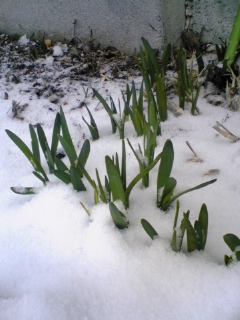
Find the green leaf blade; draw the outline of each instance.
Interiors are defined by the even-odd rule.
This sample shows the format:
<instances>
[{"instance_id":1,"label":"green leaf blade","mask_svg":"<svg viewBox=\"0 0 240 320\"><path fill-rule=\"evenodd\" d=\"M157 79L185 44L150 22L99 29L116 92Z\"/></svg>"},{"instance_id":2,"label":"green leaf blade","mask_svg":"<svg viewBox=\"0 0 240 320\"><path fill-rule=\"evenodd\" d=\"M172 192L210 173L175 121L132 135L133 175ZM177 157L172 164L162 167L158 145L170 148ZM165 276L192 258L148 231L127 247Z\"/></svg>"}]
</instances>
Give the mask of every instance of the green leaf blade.
<instances>
[{"instance_id":1,"label":"green leaf blade","mask_svg":"<svg viewBox=\"0 0 240 320\"><path fill-rule=\"evenodd\" d=\"M86 191L86 188L82 181L81 177L77 169L73 166L71 166L70 169L70 176L72 184L75 190L79 192L82 191Z\"/></svg>"},{"instance_id":2,"label":"green leaf blade","mask_svg":"<svg viewBox=\"0 0 240 320\"><path fill-rule=\"evenodd\" d=\"M217 179L212 179L214 180L211 180L196 186L196 187L186 190L178 194L172 198L165 204L163 205L161 209L165 211L166 210L167 210L170 205L177 199L182 195L190 192L193 191L200 189L209 185L217 181Z\"/></svg>"},{"instance_id":3,"label":"green leaf blade","mask_svg":"<svg viewBox=\"0 0 240 320\"><path fill-rule=\"evenodd\" d=\"M187 216L185 212L184 214L184 221L186 229L187 235L187 244L188 252L191 252L198 249L198 243L196 233L194 229L189 220L188 214Z\"/></svg>"},{"instance_id":4,"label":"green leaf blade","mask_svg":"<svg viewBox=\"0 0 240 320\"><path fill-rule=\"evenodd\" d=\"M141 222L142 226L151 239L154 240L157 235L158 237L158 233L156 231L148 221L144 219L141 219Z\"/></svg>"},{"instance_id":5,"label":"green leaf blade","mask_svg":"<svg viewBox=\"0 0 240 320\"><path fill-rule=\"evenodd\" d=\"M223 238L225 242L231 250L233 252L235 252L236 248L240 247L240 240L236 235L232 234L229 233L229 234L224 235Z\"/></svg>"},{"instance_id":6,"label":"green leaf blade","mask_svg":"<svg viewBox=\"0 0 240 320\"><path fill-rule=\"evenodd\" d=\"M118 209L114 204L115 203L111 202L110 201L109 206L110 211L113 221L117 228L122 229L128 228L129 223L126 218L124 214L120 211Z\"/></svg>"},{"instance_id":7,"label":"green leaf blade","mask_svg":"<svg viewBox=\"0 0 240 320\"><path fill-rule=\"evenodd\" d=\"M56 115L52 136L51 148L51 152L53 159L55 158L57 151L58 144L59 140L58 135L60 134L61 126L61 119L59 111Z\"/></svg>"},{"instance_id":8,"label":"green leaf blade","mask_svg":"<svg viewBox=\"0 0 240 320\"><path fill-rule=\"evenodd\" d=\"M29 123L29 128L32 141L31 140L32 147L32 151L34 156L39 163L41 163L40 156L39 146L37 136L33 126L30 124Z\"/></svg>"},{"instance_id":9,"label":"green leaf blade","mask_svg":"<svg viewBox=\"0 0 240 320\"><path fill-rule=\"evenodd\" d=\"M119 171L112 160L109 156L106 156L105 159L106 166L108 177L110 187L112 194L113 201L120 200L121 200L126 208L128 205L126 199L123 185Z\"/></svg>"}]
</instances>

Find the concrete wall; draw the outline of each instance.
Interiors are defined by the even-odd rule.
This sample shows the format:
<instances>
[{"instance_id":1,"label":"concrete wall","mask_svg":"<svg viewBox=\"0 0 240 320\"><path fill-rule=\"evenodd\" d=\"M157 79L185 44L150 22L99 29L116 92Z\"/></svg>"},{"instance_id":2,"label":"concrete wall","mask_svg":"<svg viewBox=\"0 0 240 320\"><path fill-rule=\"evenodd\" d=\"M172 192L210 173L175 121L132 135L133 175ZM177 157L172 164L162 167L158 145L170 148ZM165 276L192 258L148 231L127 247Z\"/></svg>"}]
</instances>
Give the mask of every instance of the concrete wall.
<instances>
[{"instance_id":1,"label":"concrete wall","mask_svg":"<svg viewBox=\"0 0 240 320\"><path fill-rule=\"evenodd\" d=\"M44 32L51 38L64 38L71 39L74 35L74 27L73 23L76 18L75 31L76 36L82 39L89 39L91 28L96 41L104 45L111 45L128 52L138 51L141 44L141 36L146 37L153 47L161 49L164 41L171 42L175 42L179 37L184 24L184 0L173 0L169 1L157 0L53 0L0 0L0 32L14 33L31 35L34 32L40 35Z\"/></svg>"},{"instance_id":2,"label":"concrete wall","mask_svg":"<svg viewBox=\"0 0 240 320\"><path fill-rule=\"evenodd\" d=\"M216 43L220 43L219 38L228 40L233 24L238 8L240 4L240 0L193 0L192 5L192 27L194 32L200 34L202 29L202 36L201 40L205 42Z\"/></svg>"},{"instance_id":3,"label":"concrete wall","mask_svg":"<svg viewBox=\"0 0 240 320\"><path fill-rule=\"evenodd\" d=\"M73 23L76 18L75 31L76 36L82 39L89 39L91 28L95 39L103 45L111 45L128 52L138 51L141 44L141 36L146 37L154 48L161 48L164 41L172 42L176 40L179 36L184 23L184 0L174 0L170 1L154 0L51 0L0 0L0 32L26 34L30 35L34 32L40 34L44 32L51 38L64 38L71 39L74 35L74 27ZM168 6L171 1L172 7Z\"/></svg>"},{"instance_id":4,"label":"concrete wall","mask_svg":"<svg viewBox=\"0 0 240 320\"><path fill-rule=\"evenodd\" d=\"M29 37L33 32L37 35L42 37L43 33L48 37L52 39L70 39L74 37L74 29L76 37L84 40L89 39L91 29L95 40L105 46L109 45L114 46L123 51L132 53L139 50L141 43L141 36L147 38L151 45L155 48L162 49L164 43L169 42L175 44L180 39L180 35L185 25L186 28L185 17L185 12L190 18L190 24L195 32L200 33L202 27L204 27L203 40L210 42L216 42L219 36L224 38L228 38L240 0L0 0L0 33L16 33L20 35L27 34Z\"/></svg>"}]
</instances>

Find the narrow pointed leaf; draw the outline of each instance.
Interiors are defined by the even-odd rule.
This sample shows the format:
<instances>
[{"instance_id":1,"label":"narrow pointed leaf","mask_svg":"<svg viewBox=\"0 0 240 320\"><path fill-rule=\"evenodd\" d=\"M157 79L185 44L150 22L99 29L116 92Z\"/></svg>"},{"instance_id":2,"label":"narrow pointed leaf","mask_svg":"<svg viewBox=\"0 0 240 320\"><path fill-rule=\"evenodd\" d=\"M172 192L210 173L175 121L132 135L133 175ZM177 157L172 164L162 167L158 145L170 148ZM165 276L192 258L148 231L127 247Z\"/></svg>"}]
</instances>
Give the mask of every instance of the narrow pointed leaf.
<instances>
[{"instance_id":1,"label":"narrow pointed leaf","mask_svg":"<svg viewBox=\"0 0 240 320\"><path fill-rule=\"evenodd\" d=\"M90 177L90 176L87 171L80 162L79 164L78 162L78 166L81 171L89 183L92 187L94 190L96 187L95 181Z\"/></svg>"},{"instance_id":2,"label":"narrow pointed leaf","mask_svg":"<svg viewBox=\"0 0 240 320\"><path fill-rule=\"evenodd\" d=\"M71 181L75 190L78 191L86 191L86 188L82 181L81 177L77 169L73 166L71 166L70 169L70 175Z\"/></svg>"},{"instance_id":3,"label":"narrow pointed leaf","mask_svg":"<svg viewBox=\"0 0 240 320\"><path fill-rule=\"evenodd\" d=\"M127 141L129 145L137 160L139 164L140 168L140 170L142 170L146 167L144 167L142 158L140 158L138 154L133 148L128 138L127 137ZM142 156L141 149L140 151L140 152Z\"/></svg>"},{"instance_id":4,"label":"narrow pointed leaf","mask_svg":"<svg viewBox=\"0 0 240 320\"><path fill-rule=\"evenodd\" d=\"M238 9L234 22L232 30L230 35L228 44L224 59L227 60L227 65L229 66L234 62L236 55L238 46L240 42L240 7L239 5Z\"/></svg>"},{"instance_id":5,"label":"narrow pointed leaf","mask_svg":"<svg viewBox=\"0 0 240 320\"><path fill-rule=\"evenodd\" d=\"M110 202L109 205L110 212L112 217L113 221L117 227L117 228L122 229L128 228L128 225L129 223L126 218L124 214L120 211L118 209L114 204L115 203Z\"/></svg>"},{"instance_id":6,"label":"narrow pointed leaf","mask_svg":"<svg viewBox=\"0 0 240 320\"><path fill-rule=\"evenodd\" d=\"M96 171L96 178L97 176L98 185L100 193L100 197L103 202L106 203L108 202L105 194L104 191L99 175L97 168Z\"/></svg>"},{"instance_id":7,"label":"narrow pointed leaf","mask_svg":"<svg viewBox=\"0 0 240 320\"><path fill-rule=\"evenodd\" d=\"M52 136L51 151L51 153L54 160L55 157L57 152L57 148L59 140L58 135L60 134L61 126L61 118L59 113L57 113L56 116L54 124L53 132Z\"/></svg>"},{"instance_id":8,"label":"narrow pointed leaf","mask_svg":"<svg viewBox=\"0 0 240 320\"><path fill-rule=\"evenodd\" d=\"M239 252L240 247L240 240L236 235L232 234L227 234L223 236L223 238L225 242L231 250L232 252L236 252L235 251L237 247Z\"/></svg>"},{"instance_id":9,"label":"narrow pointed leaf","mask_svg":"<svg viewBox=\"0 0 240 320\"><path fill-rule=\"evenodd\" d=\"M141 116L143 116L143 80L142 82L139 93L138 104L138 110Z\"/></svg>"},{"instance_id":10,"label":"narrow pointed leaf","mask_svg":"<svg viewBox=\"0 0 240 320\"><path fill-rule=\"evenodd\" d=\"M124 190L126 190L127 179L126 170L126 149L124 140L122 140L122 155L121 172L121 176Z\"/></svg>"},{"instance_id":11,"label":"narrow pointed leaf","mask_svg":"<svg viewBox=\"0 0 240 320\"><path fill-rule=\"evenodd\" d=\"M208 213L206 204L203 203L201 208L200 211L198 220L201 228L202 236L202 250L204 250L206 243L207 239L208 227Z\"/></svg>"},{"instance_id":12,"label":"narrow pointed leaf","mask_svg":"<svg viewBox=\"0 0 240 320\"><path fill-rule=\"evenodd\" d=\"M80 163L82 167L85 167L85 165L89 156L90 152L90 143L88 139L86 139L83 144L81 150L79 154L77 164L77 166L78 168Z\"/></svg>"},{"instance_id":13,"label":"narrow pointed leaf","mask_svg":"<svg viewBox=\"0 0 240 320\"><path fill-rule=\"evenodd\" d=\"M171 55L171 45L170 43L166 45L165 45L162 57L162 63L161 67L162 71L162 76L164 76L166 72L168 63L170 59Z\"/></svg>"},{"instance_id":14,"label":"narrow pointed leaf","mask_svg":"<svg viewBox=\"0 0 240 320\"><path fill-rule=\"evenodd\" d=\"M159 235L158 234L156 231L148 221L144 219L141 219L141 223L144 229L151 239L154 240L155 237Z\"/></svg>"},{"instance_id":15,"label":"narrow pointed leaf","mask_svg":"<svg viewBox=\"0 0 240 320\"><path fill-rule=\"evenodd\" d=\"M125 194L121 178L118 168L116 167L114 163L109 156L106 156L105 159L106 166L109 182L110 187L112 194L113 201L117 200L121 200L123 203L126 208L127 206L127 202L125 196Z\"/></svg>"},{"instance_id":16,"label":"narrow pointed leaf","mask_svg":"<svg viewBox=\"0 0 240 320\"><path fill-rule=\"evenodd\" d=\"M199 185L195 187L184 191L178 194L172 198L165 204L163 205L161 209L165 211L172 203L182 195L192 191L194 191L207 186L217 181L217 179L213 179L213 180L208 181Z\"/></svg>"},{"instance_id":17,"label":"narrow pointed leaf","mask_svg":"<svg viewBox=\"0 0 240 320\"><path fill-rule=\"evenodd\" d=\"M37 127L37 132L40 145L42 150L45 157L46 159L46 147L48 144L45 133L41 125L38 122Z\"/></svg>"},{"instance_id":18,"label":"narrow pointed leaf","mask_svg":"<svg viewBox=\"0 0 240 320\"><path fill-rule=\"evenodd\" d=\"M63 171L69 171L68 167L67 167L63 161L56 157L55 158L55 162L57 169L57 170L65 172Z\"/></svg>"},{"instance_id":19,"label":"narrow pointed leaf","mask_svg":"<svg viewBox=\"0 0 240 320\"><path fill-rule=\"evenodd\" d=\"M44 185L46 183L46 179L41 175L37 172L35 171L33 171L33 173L39 180L43 182Z\"/></svg>"},{"instance_id":20,"label":"narrow pointed leaf","mask_svg":"<svg viewBox=\"0 0 240 320\"><path fill-rule=\"evenodd\" d=\"M161 121L163 122L167 120L167 99L166 95L164 79L160 78L162 77L160 76L157 77L156 86L156 91L157 105L160 118Z\"/></svg>"},{"instance_id":21,"label":"narrow pointed leaf","mask_svg":"<svg viewBox=\"0 0 240 320\"><path fill-rule=\"evenodd\" d=\"M32 158L33 160L34 156L30 149L28 147L19 137L9 130L5 130L7 134L10 138L18 147L21 150L31 163L32 163Z\"/></svg>"},{"instance_id":22,"label":"narrow pointed leaf","mask_svg":"<svg viewBox=\"0 0 240 320\"><path fill-rule=\"evenodd\" d=\"M138 109L138 106L136 94L135 84L133 80L132 83L132 109Z\"/></svg>"},{"instance_id":23,"label":"narrow pointed leaf","mask_svg":"<svg viewBox=\"0 0 240 320\"><path fill-rule=\"evenodd\" d=\"M159 190L165 185L167 181L170 176L173 164L174 158L174 153L173 146L171 140L166 140L166 141L163 148L161 161L160 164L158 172L157 183L157 190Z\"/></svg>"},{"instance_id":24,"label":"narrow pointed leaf","mask_svg":"<svg viewBox=\"0 0 240 320\"><path fill-rule=\"evenodd\" d=\"M62 134L63 138L66 142L71 150L71 151L74 155L75 160L77 157L77 156L70 134L67 124L66 120L62 107L60 107L60 114L61 122ZM59 135L58 136L59 138Z\"/></svg>"},{"instance_id":25,"label":"narrow pointed leaf","mask_svg":"<svg viewBox=\"0 0 240 320\"><path fill-rule=\"evenodd\" d=\"M167 181L164 187L161 199L161 203L160 207L166 203L171 199L173 192L176 186L177 182L174 178L170 177Z\"/></svg>"},{"instance_id":26,"label":"narrow pointed leaf","mask_svg":"<svg viewBox=\"0 0 240 320\"><path fill-rule=\"evenodd\" d=\"M200 250L204 250L203 243L203 238L201 226L198 220L196 220L194 224L194 227L195 233L197 237L197 242L198 244L197 249Z\"/></svg>"},{"instance_id":27,"label":"narrow pointed leaf","mask_svg":"<svg viewBox=\"0 0 240 320\"><path fill-rule=\"evenodd\" d=\"M50 173L52 173L52 171L54 168L54 163L52 155L47 141L46 136L42 127L40 124L37 124L37 131L38 137L40 144L41 147L44 155L48 163L48 165Z\"/></svg>"},{"instance_id":28,"label":"narrow pointed leaf","mask_svg":"<svg viewBox=\"0 0 240 320\"><path fill-rule=\"evenodd\" d=\"M63 148L64 148L65 151L70 161L71 165L75 166L77 158L77 155L75 150L72 144L69 145L69 144L63 137L59 135L60 136L58 136Z\"/></svg>"},{"instance_id":29,"label":"narrow pointed leaf","mask_svg":"<svg viewBox=\"0 0 240 320\"><path fill-rule=\"evenodd\" d=\"M157 157L142 171L131 181L126 190L125 194L127 206L128 206L129 198L131 192L133 188L139 180L143 178L157 163L160 159L162 155L162 153L159 153Z\"/></svg>"},{"instance_id":30,"label":"narrow pointed leaf","mask_svg":"<svg viewBox=\"0 0 240 320\"><path fill-rule=\"evenodd\" d=\"M180 203L178 199L176 202L176 208L174 221L173 228L174 230L176 228L179 214Z\"/></svg>"},{"instance_id":31,"label":"narrow pointed leaf","mask_svg":"<svg viewBox=\"0 0 240 320\"><path fill-rule=\"evenodd\" d=\"M29 123L29 128L32 141L31 140L33 154L37 161L40 163L40 154L38 141L36 133L33 126L30 124Z\"/></svg>"},{"instance_id":32,"label":"narrow pointed leaf","mask_svg":"<svg viewBox=\"0 0 240 320\"><path fill-rule=\"evenodd\" d=\"M104 107L105 109L108 113L110 117L111 117L113 113L111 109L103 97L93 88L92 89L94 94L98 99Z\"/></svg>"},{"instance_id":33,"label":"narrow pointed leaf","mask_svg":"<svg viewBox=\"0 0 240 320\"><path fill-rule=\"evenodd\" d=\"M93 117L91 113L87 107L86 106L90 119L90 125L84 118L83 116L82 118L83 120L87 125L91 134L93 141L99 139L99 134L97 126Z\"/></svg>"},{"instance_id":34,"label":"narrow pointed leaf","mask_svg":"<svg viewBox=\"0 0 240 320\"><path fill-rule=\"evenodd\" d=\"M44 177L45 181L48 181L47 175L41 165L34 156L30 149L28 147L19 137L9 130L5 130L8 135L13 142L14 142L27 158L30 162L36 171L42 173L43 177Z\"/></svg>"},{"instance_id":35,"label":"narrow pointed leaf","mask_svg":"<svg viewBox=\"0 0 240 320\"><path fill-rule=\"evenodd\" d=\"M144 120L143 117L138 110L139 109L133 109L132 113L130 113L130 116L135 130L137 134L137 136L142 136L143 134L143 124Z\"/></svg>"},{"instance_id":36,"label":"narrow pointed leaf","mask_svg":"<svg viewBox=\"0 0 240 320\"><path fill-rule=\"evenodd\" d=\"M90 212L81 201L80 203L85 211L88 215L89 216L90 216Z\"/></svg>"},{"instance_id":37,"label":"narrow pointed leaf","mask_svg":"<svg viewBox=\"0 0 240 320\"><path fill-rule=\"evenodd\" d=\"M59 170L54 170L53 173L55 176L66 184L72 183L71 182L70 174L66 172Z\"/></svg>"},{"instance_id":38,"label":"narrow pointed leaf","mask_svg":"<svg viewBox=\"0 0 240 320\"><path fill-rule=\"evenodd\" d=\"M145 48L146 51L154 66L156 74L160 74L161 70L160 66L154 52L149 43L146 39L142 37L141 39Z\"/></svg>"},{"instance_id":39,"label":"narrow pointed leaf","mask_svg":"<svg viewBox=\"0 0 240 320\"><path fill-rule=\"evenodd\" d=\"M50 150L48 144L46 144L46 158L49 168L50 173L52 173L52 172L54 169L54 161Z\"/></svg>"},{"instance_id":40,"label":"narrow pointed leaf","mask_svg":"<svg viewBox=\"0 0 240 320\"><path fill-rule=\"evenodd\" d=\"M172 249L174 252L178 252L179 250L178 251L177 238L177 232L175 228L173 231L173 232L171 244Z\"/></svg>"},{"instance_id":41,"label":"narrow pointed leaf","mask_svg":"<svg viewBox=\"0 0 240 320\"><path fill-rule=\"evenodd\" d=\"M187 244L188 252L191 252L197 249L198 249L198 243L196 233L194 229L189 220L188 216L184 213L184 220L186 228L187 238Z\"/></svg>"},{"instance_id":42,"label":"narrow pointed leaf","mask_svg":"<svg viewBox=\"0 0 240 320\"><path fill-rule=\"evenodd\" d=\"M173 251L178 252L181 250L182 246L182 244L186 228L184 217L182 220L179 228L174 228L172 240L172 243L171 243ZM188 219L190 212L190 211L188 211L185 214Z\"/></svg>"}]
</instances>

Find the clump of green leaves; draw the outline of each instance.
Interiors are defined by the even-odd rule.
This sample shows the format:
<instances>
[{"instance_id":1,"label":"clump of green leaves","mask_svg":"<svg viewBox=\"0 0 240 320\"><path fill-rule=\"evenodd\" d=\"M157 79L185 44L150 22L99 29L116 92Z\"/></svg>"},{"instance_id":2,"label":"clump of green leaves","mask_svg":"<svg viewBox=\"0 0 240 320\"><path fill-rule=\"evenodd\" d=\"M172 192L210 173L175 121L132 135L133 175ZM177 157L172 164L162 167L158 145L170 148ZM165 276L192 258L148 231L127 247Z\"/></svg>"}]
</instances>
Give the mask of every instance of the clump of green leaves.
<instances>
[{"instance_id":1,"label":"clump of green leaves","mask_svg":"<svg viewBox=\"0 0 240 320\"><path fill-rule=\"evenodd\" d=\"M185 213L183 213L183 218L181 222L180 227L177 227L177 223L179 211L179 202L177 202L176 211L173 229L174 229L172 239L171 245L173 251L177 252L181 251L184 235L186 231L187 237L187 249L189 253L195 250L204 250L206 245L208 229L208 213L206 205L202 204L198 218L195 222L193 227L189 219L190 212L189 210ZM154 240L158 235L157 231L154 228L147 220L141 218L141 223L144 229L151 239Z\"/></svg>"},{"instance_id":2,"label":"clump of green leaves","mask_svg":"<svg viewBox=\"0 0 240 320\"><path fill-rule=\"evenodd\" d=\"M33 61L35 61L39 59L39 54L37 49L35 45L34 47L33 44L30 48L30 56Z\"/></svg>"},{"instance_id":3,"label":"clump of green leaves","mask_svg":"<svg viewBox=\"0 0 240 320\"><path fill-rule=\"evenodd\" d=\"M166 211L172 203L182 195L187 193L204 187L215 182L218 179L214 179L198 185L195 187L186 190L174 196L173 195L174 190L177 184L177 182L174 178L170 176L173 165L174 157L174 151L173 146L171 140L167 140L163 148L161 159L158 172L157 181L157 206L161 209Z\"/></svg>"},{"instance_id":4,"label":"clump of green leaves","mask_svg":"<svg viewBox=\"0 0 240 320\"><path fill-rule=\"evenodd\" d=\"M148 110L150 110L151 103L154 107L155 112L155 116L158 120L163 122L167 120L167 103L165 83L165 75L167 67L168 62L171 55L171 48L170 43L165 47L162 56L161 64L158 60L154 51L146 39L142 37L144 49L140 48L140 62L137 61L140 70L142 74L145 87L148 104Z\"/></svg>"},{"instance_id":5,"label":"clump of green leaves","mask_svg":"<svg viewBox=\"0 0 240 320\"><path fill-rule=\"evenodd\" d=\"M57 177L67 184L71 182L75 190L80 191L85 191L86 188L82 180L83 174L81 168L84 168L88 158L90 151L90 144L89 140L85 140L81 150L80 151L79 155L77 155L67 124L65 116L63 111L60 106L61 127L62 131L62 136L58 135L59 140L67 155L69 159L70 163L70 170L66 166L64 167L59 166L56 171L55 169L53 172Z\"/></svg>"},{"instance_id":6,"label":"clump of green leaves","mask_svg":"<svg viewBox=\"0 0 240 320\"><path fill-rule=\"evenodd\" d=\"M49 173L54 175L66 184L72 183L75 190L80 191L85 191L86 189L81 179L83 176L80 166L84 167L90 152L90 144L88 140L85 141L78 157L74 147L69 131L63 110L60 107L60 113L57 113L54 124L52 136L51 147L49 145L44 131L41 125L37 123L36 130L30 123L29 127L31 139L31 150L19 137L9 130L5 130L10 138L18 147L28 159L34 168L33 174L45 184L49 181L47 174L41 163L40 148L41 147L44 156L48 165ZM56 156L59 141L60 141L70 161L70 169L65 165L63 161ZM34 187L19 188L17 187L11 187L12 191L19 194L34 194ZM59 134L62 130L62 136Z\"/></svg>"},{"instance_id":7,"label":"clump of green leaves","mask_svg":"<svg viewBox=\"0 0 240 320\"><path fill-rule=\"evenodd\" d=\"M136 184L139 181L155 166L161 157L161 153L143 170L127 185L127 173L126 152L125 143L122 139L122 153L121 164L120 162L118 152L112 158L108 156L105 157L105 162L107 174L105 177L105 184L103 185L99 176L98 170L96 169L97 182L91 178L85 169L80 165L80 168L86 178L94 190L94 202L99 204L100 200L105 203L113 201L121 200L125 207L125 208L129 208L129 200L130 194L133 188Z\"/></svg>"},{"instance_id":8,"label":"clump of green leaves","mask_svg":"<svg viewBox=\"0 0 240 320\"><path fill-rule=\"evenodd\" d=\"M149 164L151 164L154 158L155 149L157 144L156 140L157 136L158 128L158 124L156 120L152 127L149 124L145 119L145 117L144 116L143 129L144 134L143 137L143 151L139 144L138 145L138 150L134 150L133 147L128 139L127 138L128 143L136 158L139 164L139 168L141 173ZM149 185L149 174L146 174L142 179L142 183L144 187L148 187Z\"/></svg>"},{"instance_id":9,"label":"clump of green leaves","mask_svg":"<svg viewBox=\"0 0 240 320\"><path fill-rule=\"evenodd\" d=\"M32 139L32 151L19 137L9 130L5 130L10 139L14 142L27 158L32 165L34 169L33 173L36 177L42 181L44 185L45 185L48 180L49 182L49 180L46 173L41 164L40 159L39 147L37 138L36 134L32 125L30 123L29 128ZM32 194L34 190L34 189L30 187L24 188L18 188L12 187L11 190L16 193L23 194Z\"/></svg>"},{"instance_id":10,"label":"clump of green leaves","mask_svg":"<svg viewBox=\"0 0 240 320\"><path fill-rule=\"evenodd\" d=\"M116 153L115 161L108 156L105 157L106 168L108 176L109 185L112 201L121 200L126 208L129 206L129 197L132 190L136 183L144 177L157 163L161 157L161 153L158 154L156 158L141 171L127 186L126 165L126 155L125 144L123 140L122 157L122 161L121 170L120 168L118 159L118 155Z\"/></svg>"},{"instance_id":11,"label":"clump of green leaves","mask_svg":"<svg viewBox=\"0 0 240 320\"><path fill-rule=\"evenodd\" d=\"M99 133L96 122L95 121L89 109L86 106L90 119L90 123L87 122L84 118L83 116L82 118L83 120L87 125L91 134L93 140L98 140L99 138Z\"/></svg>"},{"instance_id":12,"label":"clump of green leaves","mask_svg":"<svg viewBox=\"0 0 240 320\"><path fill-rule=\"evenodd\" d=\"M189 253L195 250L204 250L206 245L208 229L208 213L206 204L202 204L198 218L193 225L191 223L189 219L190 212L189 210L185 213L183 213L183 218L181 222L180 227L177 227L177 223L179 210L179 203L178 201L176 208L175 220L174 221L172 241L171 244L173 251L177 252L181 250L183 239L186 230L187 238L187 249Z\"/></svg>"},{"instance_id":13,"label":"clump of green leaves","mask_svg":"<svg viewBox=\"0 0 240 320\"><path fill-rule=\"evenodd\" d=\"M197 101L199 96L202 83L198 81L198 76L193 70L193 58L191 59L189 71L187 68L187 62L186 53L184 49L180 46L175 57L176 68L178 77L177 76L176 84L179 100L179 107L184 109L185 105L185 101L189 101L191 104L191 113L194 114L197 107ZM202 60L201 55L198 55L197 60L199 68L201 71L203 63Z\"/></svg>"},{"instance_id":14,"label":"clump of green leaves","mask_svg":"<svg viewBox=\"0 0 240 320\"><path fill-rule=\"evenodd\" d=\"M234 255L230 256L225 255L224 258L225 264L228 265L234 262L235 261L240 261L240 240L236 235L232 234L227 234L223 236L223 238L225 242L231 250L233 254Z\"/></svg>"},{"instance_id":15,"label":"clump of green leaves","mask_svg":"<svg viewBox=\"0 0 240 320\"><path fill-rule=\"evenodd\" d=\"M122 114L121 112L120 103L119 99L119 115L117 112L114 101L113 100L110 96L110 99L111 105L109 106L105 99L94 89L92 89L94 94L99 100L107 112L110 118L112 127L112 133L116 133L117 130L117 128L119 133L120 139L124 139L124 126L127 119L127 112L126 107L124 110Z\"/></svg>"},{"instance_id":16,"label":"clump of green leaves","mask_svg":"<svg viewBox=\"0 0 240 320\"><path fill-rule=\"evenodd\" d=\"M132 81L132 85L131 90L128 84L126 86L126 97L122 91L122 95L125 105L125 113L127 113L130 117L132 121L134 128L136 132L137 136L142 136L144 131L144 120L143 99L143 82L142 84L139 92L139 96L137 100L137 97L136 90L134 81ZM132 97L132 106L130 106L131 99Z\"/></svg>"}]
</instances>

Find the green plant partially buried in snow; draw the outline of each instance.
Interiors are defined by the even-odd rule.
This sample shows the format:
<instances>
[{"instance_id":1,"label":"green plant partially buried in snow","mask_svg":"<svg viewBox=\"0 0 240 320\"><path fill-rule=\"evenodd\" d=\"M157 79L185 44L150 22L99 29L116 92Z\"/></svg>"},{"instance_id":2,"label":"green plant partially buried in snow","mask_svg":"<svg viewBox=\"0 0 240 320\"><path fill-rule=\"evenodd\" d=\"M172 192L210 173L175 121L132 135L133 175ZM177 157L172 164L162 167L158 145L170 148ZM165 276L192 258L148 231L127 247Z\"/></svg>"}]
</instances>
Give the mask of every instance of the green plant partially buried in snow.
<instances>
[{"instance_id":1,"label":"green plant partially buried in snow","mask_svg":"<svg viewBox=\"0 0 240 320\"><path fill-rule=\"evenodd\" d=\"M171 45L169 44L165 46L164 50L162 55L161 64L159 62L154 51L151 47L149 43L146 39L142 37L141 39L143 44L144 50L141 46L140 51L140 60L136 60L137 64L142 74L145 88L148 105L148 112L150 109L150 105L152 104L154 108L155 112L155 116L158 119L159 123L167 120L167 101L165 83L165 76L167 65L171 55Z\"/></svg>"},{"instance_id":2,"label":"green plant partially buried in snow","mask_svg":"<svg viewBox=\"0 0 240 320\"><path fill-rule=\"evenodd\" d=\"M97 182L91 178L86 170L80 165L80 168L86 178L94 190L94 199L95 203L99 203L100 200L105 203L112 201L121 200L125 208L129 208L129 199L131 192L133 188L157 163L161 157L161 152L156 156L150 164L149 164L134 177L128 185L127 182L127 171L126 152L125 143L122 139L122 152L121 165L119 158L118 153L114 156L112 158L107 155L105 158L105 162L107 174L105 177L105 186L101 181L97 170L96 168Z\"/></svg>"},{"instance_id":3,"label":"green plant partially buried in snow","mask_svg":"<svg viewBox=\"0 0 240 320\"><path fill-rule=\"evenodd\" d=\"M9 130L6 130L6 132L11 140L12 140L28 159L34 168L33 174L45 184L49 181L47 174L41 163L40 150L40 146L47 162L50 174L53 174L62 181L67 184L71 183L76 191L85 191L86 189L82 181L83 174L79 168L79 164L84 167L90 152L90 144L88 140L85 141L78 157L74 147L62 108L60 108L60 113L57 113L56 116L53 129L51 147L49 147L45 133L41 125L37 123L36 131L30 123L29 127L31 139L31 150L19 137ZM64 162L57 157L57 149L59 141L60 141L70 161L70 168L68 168ZM36 193L37 189L33 187L12 187L11 190L16 193L21 194L32 194ZM62 130L62 136L59 134Z\"/></svg>"},{"instance_id":4,"label":"green plant partially buried in snow","mask_svg":"<svg viewBox=\"0 0 240 320\"><path fill-rule=\"evenodd\" d=\"M170 177L173 165L174 157L174 151L173 146L171 140L167 140L163 148L161 159L158 172L157 181L157 206L162 210L166 211L172 203L182 195L192 191L197 190L215 182L218 179L214 179L198 185L194 187L181 192L177 195L173 195L174 190L177 184L177 180L172 177Z\"/></svg>"},{"instance_id":5,"label":"green plant partially buried in snow","mask_svg":"<svg viewBox=\"0 0 240 320\"><path fill-rule=\"evenodd\" d=\"M233 254L234 255L229 256L225 255L224 258L225 264L228 265L229 265L235 261L240 261L240 240L236 235L232 234L227 234L223 236L223 238L225 242L231 250Z\"/></svg>"},{"instance_id":6,"label":"green plant partially buried in snow","mask_svg":"<svg viewBox=\"0 0 240 320\"><path fill-rule=\"evenodd\" d=\"M206 245L208 229L208 213L206 205L202 204L198 218L195 222L193 227L189 219L190 212L189 210L185 213L183 213L183 218L181 222L180 227L177 227L177 223L179 211L179 201L177 201L176 212L175 216L173 230L174 228L171 245L173 251L178 252L181 250L184 236L185 232L187 235L187 251L190 252L197 250L204 250ZM157 231L154 228L147 220L141 218L141 223L144 229L153 241L158 235Z\"/></svg>"},{"instance_id":7,"label":"green plant partially buried in snow","mask_svg":"<svg viewBox=\"0 0 240 320\"><path fill-rule=\"evenodd\" d=\"M118 100L119 104L119 113L117 113L117 108L116 110L115 104L111 96L110 99L110 107L104 98L94 89L92 89L94 94L98 99L105 109L109 116L111 121L112 129L112 133L116 133L117 130L117 128L119 133L120 139L124 139L124 126L127 119L127 112L125 108L124 107L123 113L121 112L120 101L121 100Z\"/></svg>"},{"instance_id":8,"label":"green plant partially buried in snow","mask_svg":"<svg viewBox=\"0 0 240 320\"><path fill-rule=\"evenodd\" d=\"M191 112L193 116L197 108L197 103L201 88L202 82L199 81L199 77L204 69L203 68L203 61L200 53L197 54L197 58L199 73L195 72L193 69L193 57L190 61L190 66L188 70L187 65L187 59L185 50L181 46L177 49L177 53L175 57L175 61L177 74L177 79L173 80L173 84L176 88L179 99L179 107L184 109L186 100L191 103Z\"/></svg>"}]
</instances>

